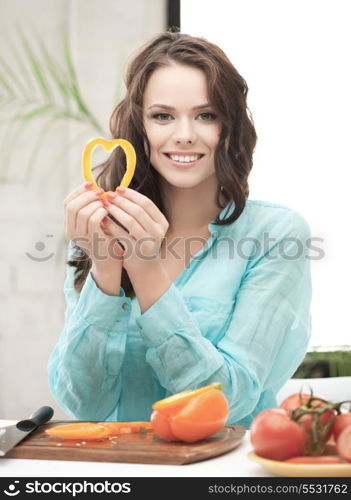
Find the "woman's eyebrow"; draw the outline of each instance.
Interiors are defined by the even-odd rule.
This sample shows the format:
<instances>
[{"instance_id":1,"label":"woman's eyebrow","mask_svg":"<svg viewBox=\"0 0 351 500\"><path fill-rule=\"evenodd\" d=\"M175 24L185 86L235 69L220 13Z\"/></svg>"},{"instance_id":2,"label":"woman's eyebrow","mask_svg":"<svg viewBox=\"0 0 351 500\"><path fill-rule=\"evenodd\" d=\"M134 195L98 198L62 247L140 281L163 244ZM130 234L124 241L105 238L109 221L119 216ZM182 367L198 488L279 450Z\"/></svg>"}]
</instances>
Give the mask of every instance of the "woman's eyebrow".
<instances>
[{"instance_id":1,"label":"woman's eyebrow","mask_svg":"<svg viewBox=\"0 0 351 500\"><path fill-rule=\"evenodd\" d=\"M147 109L150 109L154 107L160 107L158 108L173 110L174 112L175 108L174 107L162 104L154 104ZM206 104L199 105L192 108L193 110L206 108L212 106L208 103L204 103Z\"/></svg>"}]
</instances>

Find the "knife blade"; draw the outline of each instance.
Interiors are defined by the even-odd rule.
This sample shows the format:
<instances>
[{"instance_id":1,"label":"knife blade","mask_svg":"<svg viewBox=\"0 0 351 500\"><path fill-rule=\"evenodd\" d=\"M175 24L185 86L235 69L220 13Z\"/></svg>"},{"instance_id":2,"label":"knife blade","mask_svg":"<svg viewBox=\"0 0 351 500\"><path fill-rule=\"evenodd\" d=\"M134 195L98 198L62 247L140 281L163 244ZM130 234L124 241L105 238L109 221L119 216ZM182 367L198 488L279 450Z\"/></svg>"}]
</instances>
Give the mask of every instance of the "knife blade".
<instances>
[{"instance_id":1,"label":"knife blade","mask_svg":"<svg viewBox=\"0 0 351 500\"><path fill-rule=\"evenodd\" d=\"M13 425L0 428L0 456L5 456L7 452L15 446L27 436L40 426L50 420L54 414L54 410L48 406L42 406L31 415L28 419L22 420Z\"/></svg>"}]
</instances>

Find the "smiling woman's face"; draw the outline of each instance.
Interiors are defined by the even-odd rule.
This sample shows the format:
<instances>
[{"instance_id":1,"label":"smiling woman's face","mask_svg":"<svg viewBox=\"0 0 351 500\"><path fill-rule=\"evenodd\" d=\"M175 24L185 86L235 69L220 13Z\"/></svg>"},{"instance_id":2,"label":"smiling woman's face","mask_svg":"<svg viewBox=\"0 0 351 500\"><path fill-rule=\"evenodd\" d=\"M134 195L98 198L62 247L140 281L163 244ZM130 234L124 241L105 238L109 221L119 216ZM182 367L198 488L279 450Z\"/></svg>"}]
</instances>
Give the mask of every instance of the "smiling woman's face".
<instances>
[{"instance_id":1,"label":"smiling woman's face","mask_svg":"<svg viewBox=\"0 0 351 500\"><path fill-rule=\"evenodd\" d=\"M143 119L144 125L151 149L151 164L169 184L175 187L186 188L194 187L209 180L212 184L215 177L214 153L220 137L221 126L213 108L209 103L206 79L204 72L198 68L174 63L170 66L163 67L154 71L150 77L144 92L143 101Z\"/></svg>"}]
</instances>

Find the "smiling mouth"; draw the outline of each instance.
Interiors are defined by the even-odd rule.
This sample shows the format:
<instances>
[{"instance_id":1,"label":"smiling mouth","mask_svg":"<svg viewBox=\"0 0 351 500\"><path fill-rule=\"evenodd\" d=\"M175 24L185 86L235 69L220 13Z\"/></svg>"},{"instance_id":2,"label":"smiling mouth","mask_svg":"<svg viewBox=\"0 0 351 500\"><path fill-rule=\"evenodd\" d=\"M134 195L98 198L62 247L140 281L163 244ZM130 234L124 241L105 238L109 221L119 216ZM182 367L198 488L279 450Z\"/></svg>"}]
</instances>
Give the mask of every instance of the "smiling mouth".
<instances>
[{"instance_id":1,"label":"smiling mouth","mask_svg":"<svg viewBox=\"0 0 351 500\"><path fill-rule=\"evenodd\" d=\"M171 155L167 153L164 153L165 156L173 162L176 163L183 165L190 165L195 163L205 156L204 154L194 155Z\"/></svg>"}]
</instances>

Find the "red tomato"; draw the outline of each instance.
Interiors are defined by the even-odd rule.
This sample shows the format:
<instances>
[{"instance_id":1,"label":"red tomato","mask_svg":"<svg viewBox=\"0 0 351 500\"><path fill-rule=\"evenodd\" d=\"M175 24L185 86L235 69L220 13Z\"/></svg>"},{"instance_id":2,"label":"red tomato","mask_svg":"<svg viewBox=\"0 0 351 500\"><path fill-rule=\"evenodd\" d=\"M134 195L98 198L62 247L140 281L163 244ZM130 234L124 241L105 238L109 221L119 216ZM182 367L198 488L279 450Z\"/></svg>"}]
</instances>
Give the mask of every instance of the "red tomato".
<instances>
[{"instance_id":1,"label":"red tomato","mask_svg":"<svg viewBox=\"0 0 351 500\"><path fill-rule=\"evenodd\" d=\"M313 400L309 403L310 398L311 400L311 394L301 393L296 393L298 394L293 394L287 398L281 403L280 407L292 414L294 410L298 408L305 409L321 409L330 404L331 403L318 396L313 395ZM320 423L325 426L336 414L336 410L332 409L329 411L327 411L320 416ZM306 428L309 428L312 422L314 416L306 414L299 419L299 423L303 423Z\"/></svg>"},{"instance_id":2,"label":"red tomato","mask_svg":"<svg viewBox=\"0 0 351 500\"><path fill-rule=\"evenodd\" d=\"M336 449L338 454L343 458L349 462L351 462L351 425L350 425L346 427L340 433L336 442Z\"/></svg>"},{"instance_id":3,"label":"red tomato","mask_svg":"<svg viewBox=\"0 0 351 500\"><path fill-rule=\"evenodd\" d=\"M296 409L306 404L307 401L311 398L311 394L303 393L294 393L286 398L280 405L280 408L282 408L289 412L291 412ZM318 397L319 399L319 396L315 396Z\"/></svg>"},{"instance_id":4,"label":"red tomato","mask_svg":"<svg viewBox=\"0 0 351 500\"><path fill-rule=\"evenodd\" d=\"M335 442L337 441L339 435L343 429L349 425L351 425L351 413L340 413L336 418L332 431Z\"/></svg>"},{"instance_id":5,"label":"red tomato","mask_svg":"<svg viewBox=\"0 0 351 500\"><path fill-rule=\"evenodd\" d=\"M285 462L289 463L300 464L313 464L317 465L330 464L336 464L345 463L345 459L344 461L340 456L333 455L327 456L329 455L324 455L320 456L301 456L291 458L285 461Z\"/></svg>"},{"instance_id":6,"label":"red tomato","mask_svg":"<svg viewBox=\"0 0 351 500\"><path fill-rule=\"evenodd\" d=\"M303 455L305 451L304 447L308 437L306 433L302 427L292 420L286 410L282 409L269 409L263 411L254 418L250 428L250 434L251 442L257 455L274 460L286 460L292 457Z\"/></svg>"},{"instance_id":7,"label":"red tomato","mask_svg":"<svg viewBox=\"0 0 351 500\"><path fill-rule=\"evenodd\" d=\"M318 444L313 444L312 437L311 426L315 418L315 414L306 414L297 419L296 422L300 425L304 427L309 434L309 444L310 448L309 452L312 454L318 454L322 452L325 444L331 436L333 429L333 423L336 417L337 413L335 409L330 409L321 414L318 419ZM318 396L305 393L296 393L291 395L280 404L280 408L284 409L293 417L293 412L298 409L302 410L315 409L320 410L332 403Z\"/></svg>"}]
</instances>

